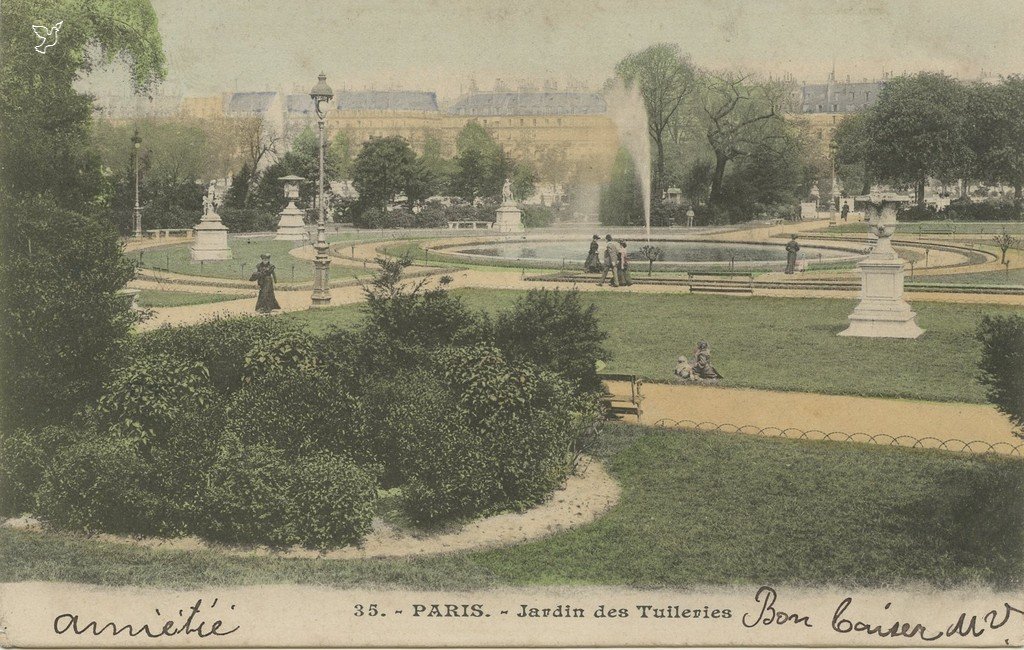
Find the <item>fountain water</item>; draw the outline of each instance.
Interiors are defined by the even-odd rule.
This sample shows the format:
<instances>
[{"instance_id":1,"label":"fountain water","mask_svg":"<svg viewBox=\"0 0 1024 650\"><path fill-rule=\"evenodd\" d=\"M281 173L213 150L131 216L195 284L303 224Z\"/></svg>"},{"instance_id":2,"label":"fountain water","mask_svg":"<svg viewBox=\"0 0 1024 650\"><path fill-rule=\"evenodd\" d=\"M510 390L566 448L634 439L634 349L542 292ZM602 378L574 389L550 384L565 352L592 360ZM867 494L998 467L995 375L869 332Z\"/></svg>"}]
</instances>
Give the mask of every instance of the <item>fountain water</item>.
<instances>
[{"instance_id":1,"label":"fountain water","mask_svg":"<svg viewBox=\"0 0 1024 650\"><path fill-rule=\"evenodd\" d=\"M649 139L647 113L643 99L635 86L627 88L617 79L605 96L610 116L617 127L620 141L632 157L640 181L647 240L650 241L651 169L650 138Z\"/></svg>"}]
</instances>

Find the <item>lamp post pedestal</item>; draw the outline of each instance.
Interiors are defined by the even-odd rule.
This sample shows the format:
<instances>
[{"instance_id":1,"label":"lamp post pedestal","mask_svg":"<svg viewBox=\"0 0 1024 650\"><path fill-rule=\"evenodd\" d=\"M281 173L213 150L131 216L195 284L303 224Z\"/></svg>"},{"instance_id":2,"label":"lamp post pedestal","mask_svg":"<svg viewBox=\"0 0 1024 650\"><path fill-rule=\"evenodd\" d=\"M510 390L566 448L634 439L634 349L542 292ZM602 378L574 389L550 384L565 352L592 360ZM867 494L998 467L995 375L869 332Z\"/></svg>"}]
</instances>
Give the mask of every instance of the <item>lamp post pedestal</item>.
<instances>
[{"instance_id":1,"label":"lamp post pedestal","mask_svg":"<svg viewBox=\"0 0 1024 650\"><path fill-rule=\"evenodd\" d=\"M141 208L137 203L133 210L134 228L132 237L136 239L140 239L143 237Z\"/></svg>"},{"instance_id":2,"label":"lamp post pedestal","mask_svg":"<svg viewBox=\"0 0 1024 650\"><path fill-rule=\"evenodd\" d=\"M329 273L330 259L327 253L329 247L324 238L324 231L321 225L318 229L318 239L314 246L316 253L314 260L314 271L312 301L312 308L331 306L331 295L329 289Z\"/></svg>"}]
</instances>

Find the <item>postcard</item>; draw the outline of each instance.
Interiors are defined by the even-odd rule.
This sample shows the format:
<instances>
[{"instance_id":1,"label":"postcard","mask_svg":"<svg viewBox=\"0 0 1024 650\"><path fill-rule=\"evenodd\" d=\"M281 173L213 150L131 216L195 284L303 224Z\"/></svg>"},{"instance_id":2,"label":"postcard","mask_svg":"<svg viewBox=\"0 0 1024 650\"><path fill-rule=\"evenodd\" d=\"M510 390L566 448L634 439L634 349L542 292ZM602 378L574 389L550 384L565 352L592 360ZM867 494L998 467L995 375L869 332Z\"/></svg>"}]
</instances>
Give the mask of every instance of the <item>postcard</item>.
<instances>
[{"instance_id":1,"label":"postcard","mask_svg":"<svg viewBox=\"0 0 1024 650\"><path fill-rule=\"evenodd\" d=\"M1019 44L1024 4L938 0L521 0L223 0L4 0L0 15L0 647L593 647L706 646L1021 647L1024 643L1024 58Z\"/></svg>"}]
</instances>

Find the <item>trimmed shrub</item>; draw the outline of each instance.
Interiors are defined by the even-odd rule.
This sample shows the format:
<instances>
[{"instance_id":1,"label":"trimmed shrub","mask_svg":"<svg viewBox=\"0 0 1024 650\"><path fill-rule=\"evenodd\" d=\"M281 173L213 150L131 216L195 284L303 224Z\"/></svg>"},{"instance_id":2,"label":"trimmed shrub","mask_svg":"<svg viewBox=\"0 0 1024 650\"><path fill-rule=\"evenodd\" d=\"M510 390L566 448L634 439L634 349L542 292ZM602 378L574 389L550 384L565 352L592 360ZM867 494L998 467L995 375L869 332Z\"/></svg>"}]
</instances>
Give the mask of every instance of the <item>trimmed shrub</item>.
<instances>
[{"instance_id":1,"label":"trimmed shrub","mask_svg":"<svg viewBox=\"0 0 1024 650\"><path fill-rule=\"evenodd\" d=\"M949 218L949 212L938 213L932 206L922 206L912 205L898 211L897 216L897 221L902 222L908 222L931 221L943 218Z\"/></svg>"},{"instance_id":2,"label":"trimmed shrub","mask_svg":"<svg viewBox=\"0 0 1024 650\"><path fill-rule=\"evenodd\" d=\"M144 488L150 473L134 441L119 436L99 435L59 451L44 474L36 499L36 513L41 520L60 530L138 534L162 534L161 507L157 498Z\"/></svg>"},{"instance_id":3,"label":"trimmed shrub","mask_svg":"<svg viewBox=\"0 0 1024 650\"><path fill-rule=\"evenodd\" d=\"M229 543L258 544L280 547L297 544L323 550L336 545L357 543L369 532L373 513L373 501L376 495L373 477L347 459L323 451L297 460L289 460L281 450L262 444L248 445L229 437L209 475L210 488L205 495L206 534L213 539Z\"/></svg>"},{"instance_id":4,"label":"trimmed shrub","mask_svg":"<svg viewBox=\"0 0 1024 650\"><path fill-rule=\"evenodd\" d=\"M124 432L148 444L168 430L176 419L188 411L204 410L211 405L215 397L207 368L199 361L184 361L162 353L137 357L127 366L120 368L112 380L105 385L103 397L99 400L97 414L106 425L116 425Z\"/></svg>"},{"instance_id":5,"label":"trimmed shrub","mask_svg":"<svg viewBox=\"0 0 1024 650\"><path fill-rule=\"evenodd\" d=\"M980 381L987 386L988 399L1020 429L1024 429L1024 317L1015 314L1004 316L984 316L979 324L977 335L982 344L981 372Z\"/></svg>"},{"instance_id":6,"label":"trimmed shrub","mask_svg":"<svg viewBox=\"0 0 1024 650\"><path fill-rule=\"evenodd\" d=\"M512 308L499 313L494 323L495 341L510 360L527 362L555 371L585 392L601 391L601 384L596 371L596 360L607 358L607 353L602 344L608 335L599 328L594 304L584 309L577 290L564 292L543 289L529 291L525 296L518 299Z\"/></svg>"},{"instance_id":7,"label":"trimmed shrub","mask_svg":"<svg viewBox=\"0 0 1024 650\"><path fill-rule=\"evenodd\" d=\"M356 401L341 382L320 370L312 369L291 369L257 375L232 397L228 407L226 430L248 444L270 445L282 450L291 457L320 450L327 450L337 453L348 451L359 452L361 435L353 415Z\"/></svg>"},{"instance_id":8,"label":"trimmed shrub","mask_svg":"<svg viewBox=\"0 0 1024 650\"><path fill-rule=\"evenodd\" d=\"M289 493L287 516L292 527L294 542L308 548L323 550L333 547L358 543L370 532L376 496L376 484L373 476L347 458L326 452L319 452L301 458L295 466Z\"/></svg>"},{"instance_id":9,"label":"trimmed shrub","mask_svg":"<svg viewBox=\"0 0 1024 650\"><path fill-rule=\"evenodd\" d=\"M537 228L550 226L554 222L555 218L554 212L549 207L534 205L523 206L523 213L522 220L525 227L530 228Z\"/></svg>"},{"instance_id":10,"label":"trimmed shrub","mask_svg":"<svg viewBox=\"0 0 1024 650\"><path fill-rule=\"evenodd\" d=\"M281 319L272 319L249 316L240 318L216 319L195 325L172 328L163 328L136 336L131 351L131 357L139 358L159 354L164 354L183 361L200 362L208 369L211 384L221 393L228 393L238 389L242 383L246 357L254 346L261 342L279 339L289 333L297 331L297 327Z\"/></svg>"},{"instance_id":11,"label":"trimmed shrub","mask_svg":"<svg viewBox=\"0 0 1024 650\"><path fill-rule=\"evenodd\" d=\"M53 425L38 430L18 429L8 432L0 431L0 516L12 516L32 511L35 504L35 494L40 485L48 463L61 447L73 444L83 435L75 428Z\"/></svg>"},{"instance_id":12,"label":"trimmed shrub","mask_svg":"<svg viewBox=\"0 0 1024 650\"><path fill-rule=\"evenodd\" d=\"M217 209L221 219L230 232L262 232L275 230L280 218L278 214L268 211L251 208L232 208L223 206Z\"/></svg>"},{"instance_id":13,"label":"trimmed shrub","mask_svg":"<svg viewBox=\"0 0 1024 650\"><path fill-rule=\"evenodd\" d=\"M1022 207L1009 200L990 200L978 202L956 201L951 203L940 215L947 219L963 221L1018 221L1022 219Z\"/></svg>"},{"instance_id":14,"label":"trimmed shrub","mask_svg":"<svg viewBox=\"0 0 1024 650\"><path fill-rule=\"evenodd\" d=\"M205 535L212 539L229 543L259 543L275 546L287 546L292 544L295 537L289 522L288 512L290 507L288 490L294 465L286 457L284 451L268 445L256 444L244 444L237 438L226 436L225 442L212 466L208 479L209 488L204 495Z\"/></svg>"}]
</instances>

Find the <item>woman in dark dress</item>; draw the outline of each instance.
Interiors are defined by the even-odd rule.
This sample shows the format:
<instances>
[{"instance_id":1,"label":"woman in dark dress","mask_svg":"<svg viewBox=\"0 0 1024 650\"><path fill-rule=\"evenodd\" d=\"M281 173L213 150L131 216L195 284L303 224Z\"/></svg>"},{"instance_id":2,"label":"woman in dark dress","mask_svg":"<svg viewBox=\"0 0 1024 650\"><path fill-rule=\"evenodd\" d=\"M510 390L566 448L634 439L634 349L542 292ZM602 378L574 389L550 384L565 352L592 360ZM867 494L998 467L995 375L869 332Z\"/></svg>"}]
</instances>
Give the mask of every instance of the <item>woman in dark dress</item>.
<instances>
[{"instance_id":1,"label":"woman in dark dress","mask_svg":"<svg viewBox=\"0 0 1024 650\"><path fill-rule=\"evenodd\" d=\"M603 267L599 255L600 244L598 235L594 235L591 241L589 251L585 263L585 270L588 272L600 272Z\"/></svg>"},{"instance_id":2,"label":"woman in dark dress","mask_svg":"<svg viewBox=\"0 0 1024 650\"><path fill-rule=\"evenodd\" d=\"M269 313L274 310L279 310L280 306L275 297L274 284L276 281L275 266L270 262L270 255L265 253L261 255L261 260L257 265L255 270L250 279L257 282L259 290L256 306L256 311L260 313Z\"/></svg>"}]
</instances>

